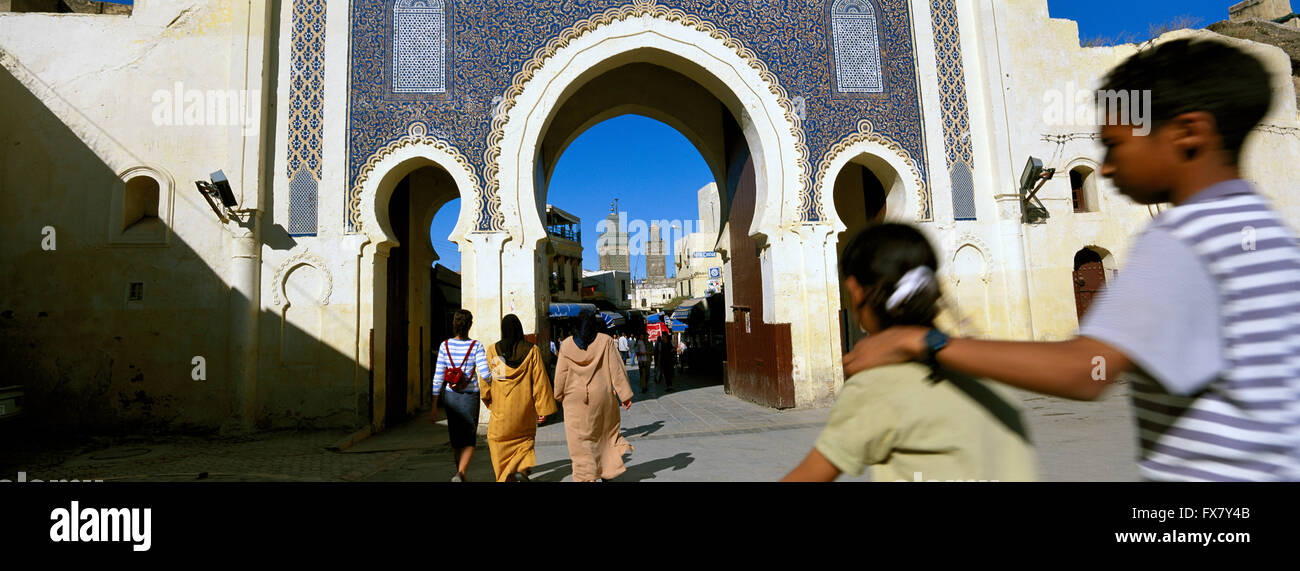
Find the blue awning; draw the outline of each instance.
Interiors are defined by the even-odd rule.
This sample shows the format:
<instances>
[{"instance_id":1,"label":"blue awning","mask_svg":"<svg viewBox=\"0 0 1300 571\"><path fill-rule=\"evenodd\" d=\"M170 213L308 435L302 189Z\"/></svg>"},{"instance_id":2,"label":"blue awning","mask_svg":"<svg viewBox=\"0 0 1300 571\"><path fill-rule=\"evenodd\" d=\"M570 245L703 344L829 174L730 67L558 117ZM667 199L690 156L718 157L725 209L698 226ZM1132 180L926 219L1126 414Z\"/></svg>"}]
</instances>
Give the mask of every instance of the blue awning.
<instances>
[{"instance_id":1,"label":"blue awning","mask_svg":"<svg viewBox=\"0 0 1300 571\"><path fill-rule=\"evenodd\" d=\"M674 321L670 330L673 332L683 332L687 330L688 326L687 322L674 320Z\"/></svg>"},{"instance_id":2,"label":"blue awning","mask_svg":"<svg viewBox=\"0 0 1300 571\"><path fill-rule=\"evenodd\" d=\"M626 322L621 314L608 311L602 311L598 314L604 320L607 327L613 328Z\"/></svg>"},{"instance_id":3,"label":"blue awning","mask_svg":"<svg viewBox=\"0 0 1300 571\"><path fill-rule=\"evenodd\" d=\"M706 300L703 298L695 298L693 299L687 300L678 305L674 311L672 317L674 321L684 321L688 319L692 311L693 311L698 307L706 307L706 305L699 305Z\"/></svg>"},{"instance_id":4,"label":"blue awning","mask_svg":"<svg viewBox=\"0 0 1300 571\"><path fill-rule=\"evenodd\" d=\"M549 310L549 318L567 318L578 317L583 313L593 313L597 312L597 307L591 304L579 303L551 303Z\"/></svg>"},{"instance_id":5,"label":"blue awning","mask_svg":"<svg viewBox=\"0 0 1300 571\"><path fill-rule=\"evenodd\" d=\"M646 323L657 323L661 322L661 316L657 313L646 316Z\"/></svg>"}]
</instances>

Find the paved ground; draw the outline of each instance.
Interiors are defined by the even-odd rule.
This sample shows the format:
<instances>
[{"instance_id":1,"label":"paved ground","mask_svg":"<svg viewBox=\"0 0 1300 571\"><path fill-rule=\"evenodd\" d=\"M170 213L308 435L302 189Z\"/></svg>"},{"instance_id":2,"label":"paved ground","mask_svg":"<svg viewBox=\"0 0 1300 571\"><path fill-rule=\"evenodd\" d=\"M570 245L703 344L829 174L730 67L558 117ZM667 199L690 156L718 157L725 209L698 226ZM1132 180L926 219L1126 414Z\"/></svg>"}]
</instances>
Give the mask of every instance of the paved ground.
<instances>
[{"instance_id":1,"label":"paved ground","mask_svg":"<svg viewBox=\"0 0 1300 571\"><path fill-rule=\"evenodd\" d=\"M341 452L326 449L348 436L343 431L275 432L247 439L157 438L122 442L94 441L66 449L7 453L0 460L0 479L16 478L21 470L28 479L99 479L111 481L447 481L454 471L445 422L429 423L426 412L396 428L364 440ZM829 415L829 409L777 411L727 396L715 380L686 377L678 380L672 394L653 384L649 395L636 394L631 410L622 412L623 432L635 448L619 481L777 481L807 454ZM1023 393L1021 397L1040 458L1042 479L1049 481L1123 481L1136 479L1134 430L1126 385L1120 385L1100 402L1078 403ZM538 429L536 480L570 481L570 470L562 423L557 417ZM485 481L493 479L483 436L469 472L470 480ZM640 384L634 367L628 371L635 387Z\"/></svg>"}]
</instances>

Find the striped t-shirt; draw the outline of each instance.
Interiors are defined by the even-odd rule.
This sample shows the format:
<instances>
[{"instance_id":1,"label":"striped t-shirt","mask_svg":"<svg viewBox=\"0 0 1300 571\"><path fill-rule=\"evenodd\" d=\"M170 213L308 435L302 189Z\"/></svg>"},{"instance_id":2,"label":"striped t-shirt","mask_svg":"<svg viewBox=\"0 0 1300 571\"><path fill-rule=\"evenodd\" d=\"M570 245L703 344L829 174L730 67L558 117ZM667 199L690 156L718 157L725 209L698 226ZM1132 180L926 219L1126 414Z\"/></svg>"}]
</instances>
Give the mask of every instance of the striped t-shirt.
<instances>
[{"instance_id":1,"label":"striped t-shirt","mask_svg":"<svg viewBox=\"0 0 1300 571\"><path fill-rule=\"evenodd\" d=\"M478 380L482 379L486 382L490 382L491 376L486 357L486 353L483 344L472 340L460 340L452 338L439 345L439 352L433 377L432 394L436 396L442 393L444 386L444 374L448 367L461 367L464 361L462 369L470 376L471 382L464 392L479 392ZM472 343L474 344L473 353L466 359L467 353L470 349Z\"/></svg>"},{"instance_id":2,"label":"striped t-shirt","mask_svg":"<svg viewBox=\"0 0 1300 571\"><path fill-rule=\"evenodd\" d=\"M1161 214L1140 238L1119 278L1109 285L1087 315L1079 334L1101 340L1123 352L1141 368L1131 384L1141 448L1140 468L1146 479L1181 481L1271 481L1300 479L1300 241L1247 182L1236 179L1210 187L1183 204Z\"/></svg>"}]
</instances>

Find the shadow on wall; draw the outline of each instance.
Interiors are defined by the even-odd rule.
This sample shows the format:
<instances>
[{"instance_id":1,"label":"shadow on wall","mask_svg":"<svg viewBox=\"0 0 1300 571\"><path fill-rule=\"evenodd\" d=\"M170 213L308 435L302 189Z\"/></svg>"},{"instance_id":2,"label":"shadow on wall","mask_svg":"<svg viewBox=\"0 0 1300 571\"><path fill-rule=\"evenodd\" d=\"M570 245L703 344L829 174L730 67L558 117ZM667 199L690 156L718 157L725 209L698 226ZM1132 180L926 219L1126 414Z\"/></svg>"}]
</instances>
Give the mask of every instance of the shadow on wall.
<instances>
[{"instance_id":1,"label":"shadow on wall","mask_svg":"<svg viewBox=\"0 0 1300 571\"><path fill-rule=\"evenodd\" d=\"M228 350L231 304L239 302L224 276L173 231L165 205L173 202L185 225L184 235L208 241L211 261L229 256L229 238L193 188L191 173L175 172L175 189L144 190L145 202L133 205L121 179L9 72L0 67L0 108L13 111L0 131L0 276L0 362L7 384L21 384L25 389L23 424L31 435L116 435L143 432L211 432L230 424L241 401ZM353 327L346 323L320 323L320 319L286 320L277 310L260 312L258 427L355 427L369 424L369 387L363 374L357 382L356 361L318 341L326 327ZM126 218L155 216L162 233L142 243L126 244L109 236L125 234ZM263 223L267 235L278 236L269 215ZM316 324L312 332L296 325L298 321ZM203 380L193 379L202 359ZM292 243L282 236L273 241L284 247ZM116 207L124 195L129 204Z\"/></svg>"}]
</instances>

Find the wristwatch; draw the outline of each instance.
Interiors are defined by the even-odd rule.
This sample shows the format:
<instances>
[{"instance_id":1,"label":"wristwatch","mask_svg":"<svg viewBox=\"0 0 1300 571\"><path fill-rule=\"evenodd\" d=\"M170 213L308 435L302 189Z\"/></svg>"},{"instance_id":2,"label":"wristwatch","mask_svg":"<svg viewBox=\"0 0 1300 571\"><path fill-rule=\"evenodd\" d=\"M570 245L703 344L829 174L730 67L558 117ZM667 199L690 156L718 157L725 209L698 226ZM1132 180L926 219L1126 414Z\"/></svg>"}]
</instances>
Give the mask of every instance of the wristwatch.
<instances>
[{"instance_id":1,"label":"wristwatch","mask_svg":"<svg viewBox=\"0 0 1300 571\"><path fill-rule=\"evenodd\" d=\"M926 351L923 356L923 360L928 363L932 363L936 364L936 354L949 345L950 337L936 328L932 328L925 335L924 340Z\"/></svg>"},{"instance_id":2,"label":"wristwatch","mask_svg":"<svg viewBox=\"0 0 1300 571\"><path fill-rule=\"evenodd\" d=\"M936 328L932 328L926 334L924 338L926 352L921 361L930 368L931 371L928 377L931 382L936 384L946 379L947 375L940 366L937 360L937 353L948 345L950 340L949 336Z\"/></svg>"}]
</instances>

